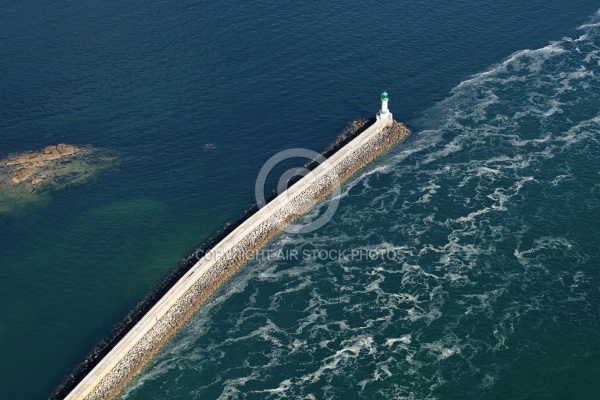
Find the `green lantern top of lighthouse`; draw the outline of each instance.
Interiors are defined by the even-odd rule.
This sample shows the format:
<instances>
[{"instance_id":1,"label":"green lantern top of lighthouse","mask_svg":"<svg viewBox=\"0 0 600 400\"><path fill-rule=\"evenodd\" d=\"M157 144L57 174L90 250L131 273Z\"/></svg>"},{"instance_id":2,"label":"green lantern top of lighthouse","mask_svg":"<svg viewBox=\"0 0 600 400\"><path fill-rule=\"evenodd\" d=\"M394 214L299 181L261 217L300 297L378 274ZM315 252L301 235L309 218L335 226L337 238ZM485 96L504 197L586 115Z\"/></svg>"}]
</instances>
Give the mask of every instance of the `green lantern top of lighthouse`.
<instances>
[{"instance_id":1,"label":"green lantern top of lighthouse","mask_svg":"<svg viewBox=\"0 0 600 400\"><path fill-rule=\"evenodd\" d=\"M381 97L381 101L388 101L389 97L388 98L388 94L385 90L383 93L382 91Z\"/></svg>"}]
</instances>

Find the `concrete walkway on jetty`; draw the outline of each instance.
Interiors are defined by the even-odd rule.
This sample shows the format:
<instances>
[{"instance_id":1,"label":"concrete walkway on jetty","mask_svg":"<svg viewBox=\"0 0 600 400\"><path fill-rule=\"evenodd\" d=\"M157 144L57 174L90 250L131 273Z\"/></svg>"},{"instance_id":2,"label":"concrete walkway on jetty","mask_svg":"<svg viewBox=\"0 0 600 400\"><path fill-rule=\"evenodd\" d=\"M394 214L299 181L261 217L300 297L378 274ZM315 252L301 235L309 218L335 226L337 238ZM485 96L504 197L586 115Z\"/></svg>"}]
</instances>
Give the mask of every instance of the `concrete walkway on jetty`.
<instances>
[{"instance_id":1,"label":"concrete walkway on jetty","mask_svg":"<svg viewBox=\"0 0 600 400\"><path fill-rule=\"evenodd\" d=\"M285 227L331 193L334 188L410 133L405 126L394 121L391 112L379 113L375 123L339 150L323 163L317 166L311 173L286 190L244 222L214 247L210 253L219 257L203 257L174 285L69 394L65 399L103 399L114 398L146 364L162 346L214 292L222 284L246 261L245 255L262 247Z\"/></svg>"}]
</instances>

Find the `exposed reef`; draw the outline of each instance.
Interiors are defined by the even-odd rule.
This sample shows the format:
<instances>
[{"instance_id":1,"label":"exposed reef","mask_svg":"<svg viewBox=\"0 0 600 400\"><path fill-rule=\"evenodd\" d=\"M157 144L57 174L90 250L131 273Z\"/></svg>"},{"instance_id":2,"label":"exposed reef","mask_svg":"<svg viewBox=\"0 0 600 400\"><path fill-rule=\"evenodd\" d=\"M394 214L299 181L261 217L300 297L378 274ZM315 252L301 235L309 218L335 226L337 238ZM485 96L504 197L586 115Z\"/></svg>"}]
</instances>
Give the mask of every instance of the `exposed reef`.
<instances>
[{"instance_id":1,"label":"exposed reef","mask_svg":"<svg viewBox=\"0 0 600 400\"><path fill-rule=\"evenodd\" d=\"M0 161L0 215L38 203L43 200L48 200L48 192L55 190L59 190L71 185L84 182L101 170L105 169L113 164L114 157L106 155L91 147L82 147L66 144L59 144L46 147L39 152L28 152L10 155Z\"/></svg>"}]
</instances>

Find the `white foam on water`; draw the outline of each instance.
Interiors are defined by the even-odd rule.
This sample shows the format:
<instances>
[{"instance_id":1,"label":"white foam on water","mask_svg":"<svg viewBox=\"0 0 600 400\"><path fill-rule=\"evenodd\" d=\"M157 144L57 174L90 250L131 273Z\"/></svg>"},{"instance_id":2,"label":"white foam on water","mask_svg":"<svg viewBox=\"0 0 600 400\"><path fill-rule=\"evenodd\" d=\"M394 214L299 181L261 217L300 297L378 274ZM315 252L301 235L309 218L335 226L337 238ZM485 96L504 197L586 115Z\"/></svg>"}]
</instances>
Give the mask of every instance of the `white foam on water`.
<instances>
[{"instance_id":1,"label":"white foam on water","mask_svg":"<svg viewBox=\"0 0 600 400\"><path fill-rule=\"evenodd\" d=\"M521 50L514 53L501 63L486 71L478 74L469 79L462 82L453 90L454 94L464 88L477 86L495 79L497 74L503 72L508 72L509 67L511 71L519 71L526 67L531 72L538 72L546 61L557 55L566 53L559 42L554 42L542 48L533 50L529 49Z\"/></svg>"},{"instance_id":2,"label":"white foam on water","mask_svg":"<svg viewBox=\"0 0 600 400\"><path fill-rule=\"evenodd\" d=\"M410 334L406 334L398 338L391 338L386 340L385 345L389 347L395 344L396 343L409 344L412 342L412 338Z\"/></svg>"},{"instance_id":3,"label":"white foam on water","mask_svg":"<svg viewBox=\"0 0 600 400\"><path fill-rule=\"evenodd\" d=\"M397 254L397 258L375 257L363 261L350 258L252 262L229 282L126 393L133 393L148 382L155 384L177 372L198 368L221 392L221 398L235 398L249 392L248 383L272 382L250 393L267 398L339 398L342 379L353 393L384 398L435 399L440 388L465 390L461 378L470 377L476 382L471 392L486 397L525 344L517 340L530 313L559 313L566 303L577 304L578 313L590 313L588 290L594 281L585 267L590 257L572 237L544 233L543 227L552 224L544 201L580 179L572 157L590 160L589 149L600 138L600 88L598 84L600 50L596 32L600 23L595 20L579 28L585 32L576 39L564 38L540 49L520 50L493 67L458 84L449 97L427 111L415 125L423 128L373 167L363 171L343 187L341 198L346 199L334 218L317 234L283 235L268 246L272 249L352 249L376 255ZM539 203L532 216L521 212L533 203ZM260 356L269 361L258 363L252 358ZM218 371L211 370L210 363L218 363Z\"/></svg>"},{"instance_id":4,"label":"white foam on water","mask_svg":"<svg viewBox=\"0 0 600 400\"><path fill-rule=\"evenodd\" d=\"M580 25L578 28L580 30L587 30L585 31L593 30L596 28L600 27L600 10L598 10L590 19L588 23Z\"/></svg>"}]
</instances>

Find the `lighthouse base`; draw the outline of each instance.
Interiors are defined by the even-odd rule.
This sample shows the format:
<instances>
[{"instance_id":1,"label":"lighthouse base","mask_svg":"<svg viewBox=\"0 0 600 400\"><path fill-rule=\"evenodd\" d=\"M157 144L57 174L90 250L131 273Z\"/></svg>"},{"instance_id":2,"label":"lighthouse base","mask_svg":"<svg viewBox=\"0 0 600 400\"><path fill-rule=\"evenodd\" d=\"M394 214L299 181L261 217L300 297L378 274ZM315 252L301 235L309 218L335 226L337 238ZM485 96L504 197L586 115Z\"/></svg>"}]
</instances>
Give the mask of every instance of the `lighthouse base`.
<instances>
[{"instance_id":1,"label":"lighthouse base","mask_svg":"<svg viewBox=\"0 0 600 400\"><path fill-rule=\"evenodd\" d=\"M388 120L393 119L393 115L389 111L385 112L383 112L380 110L377 114L376 116L377 120L387 121Z\"/></svg>"}]
</instances>

